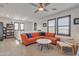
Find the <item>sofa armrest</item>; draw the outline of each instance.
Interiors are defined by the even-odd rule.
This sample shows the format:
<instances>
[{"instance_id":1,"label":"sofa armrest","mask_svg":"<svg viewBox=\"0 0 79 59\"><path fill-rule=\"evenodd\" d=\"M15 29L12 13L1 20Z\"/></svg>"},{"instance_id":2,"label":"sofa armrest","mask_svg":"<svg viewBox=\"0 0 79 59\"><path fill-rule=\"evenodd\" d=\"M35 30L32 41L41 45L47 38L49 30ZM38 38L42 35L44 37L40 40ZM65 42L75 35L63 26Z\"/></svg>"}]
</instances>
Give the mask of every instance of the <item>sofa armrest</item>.
<instances>
[{"instance_id":1,"label":"sofa armrest","mask_svg":"<svg viewBox=\"0 0 79 59\"><path fill-rule=\"evenodd\" d=\"M53 41L57 41L58 40L54 37L50 37L52 38L48 38Z\"/></svg>"},{"instance_id":2,"label":"sofa armrest","mask_svg":"<svg viewBox=\"0 0 79 59\"><path fill-rule=\"evenodd\" d=\"M58 40L56 39L58 38L53 37L55 38L51 38L52 44L56 45Z\"/></svg>"},{"instance_id":3,"label":"sofa armrest","mask_svg":"<svg viewBox=\"0 0 79 59\"><path fill-rule=\"evenodd\" d=\"M60 37L56 36L54 37L58 40L56 41L60 41Z\"/></svg>"},{"instance_id":4,"label":"sofa armrest","mask_svg":"<svg viewBox=\"0 0 79 59\"><path fill-rule=\"evenodd\" d=\"M28 37L24 34L20 34L22 42L23 40L26 41L27 41Z\"/></svg>"}]
</instances>

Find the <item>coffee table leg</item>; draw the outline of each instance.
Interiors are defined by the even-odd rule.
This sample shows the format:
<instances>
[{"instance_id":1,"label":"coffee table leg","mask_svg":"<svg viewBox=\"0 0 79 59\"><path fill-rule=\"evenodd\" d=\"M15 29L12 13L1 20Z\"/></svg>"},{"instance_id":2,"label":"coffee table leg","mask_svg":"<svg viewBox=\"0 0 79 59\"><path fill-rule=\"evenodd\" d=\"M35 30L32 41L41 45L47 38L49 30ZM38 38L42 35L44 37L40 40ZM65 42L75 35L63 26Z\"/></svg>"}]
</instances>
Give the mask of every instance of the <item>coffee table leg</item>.
<instances>
[{"instance_id":1,"label":"coffee table leg","mask_svg":"<svg viewBox=\"0 0 79 59\"><path fill-rule=\"evenodd\" d=\"M43 45L41 44L37 45L39 46L41 51L43 50Z\"/></svg>"},{"instance_id":2,"label":"coffee table leg","mask_svg":"<svg viewBox=\"0 0 79 59\"><path fill-rule=\"evenodd\" d=\"M46 45L47 49L49 49L49 45L48 44Z\"/></svg>"},{"instance_id":3,"label":"coffee table leg","mask_svg":"<svg viewBox=\"0 0 79 59\"><path fill-rule=\"evenodd\" d=\"M41 46L41 50L42 52L43 48L45 48L49 49L49 45L48 44L42 45L44 44L39 45Z\"/></svg>"},{"instance_id":4,"label":"coffee table leg","mask_svg":"<svg viewBox=\"0 0 79 59\"><path fill-rule=\"evenodd\" d=\"M41 52L43 48L43 45L41 45Z\"/></svg>"},{"instance_id":5,"label":"coffee table leg","mask_svg":"<svg viewBox=\"0 0 79 59\"><path fill-rule=\"evenodd\" d=\"M49 49L49 45L47 44L39 44L41 52L43 49L44 48L45 48Z\"/></svg>"}]
</instances>

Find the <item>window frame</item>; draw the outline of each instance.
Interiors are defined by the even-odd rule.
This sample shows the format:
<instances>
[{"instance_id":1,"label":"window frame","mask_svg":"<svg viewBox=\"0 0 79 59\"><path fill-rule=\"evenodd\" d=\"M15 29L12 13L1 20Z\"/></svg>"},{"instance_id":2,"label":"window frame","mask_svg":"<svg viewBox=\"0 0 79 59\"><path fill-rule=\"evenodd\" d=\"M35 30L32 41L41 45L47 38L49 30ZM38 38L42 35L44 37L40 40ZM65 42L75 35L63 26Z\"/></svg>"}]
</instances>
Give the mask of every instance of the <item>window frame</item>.
<instances>
[{"instance_id":1,"label":"window frame","mask_svg":"<svg viewBox=\"0 0 79 59\"><path fill-rule=\"evenodd\" d=\"M54 19L49 19L47 22L47 32L49 32L49 21L54 20L55 20L55 35L56 33L56 24L57 26L56 22L56 18L52 18Z\"/></svg>"},{"instance_id":2,"label":"window frame","mask_svg":"<svg viewBox=\"0 0 79 59\"><path fill-rule=\"evenodd\" d=\"M57 17L57 35L67 36L71 36L71 15L65 15L67 16ZM64 17L69 17L69 23L68 28L69 28L68 32L70 33L66 34L62 34L58 33L59 30L58 29L59 25L58 27L58 22L60 18L66 18ZM64 28L64 25L63 26Z\"/></svg>"}]
</instances>

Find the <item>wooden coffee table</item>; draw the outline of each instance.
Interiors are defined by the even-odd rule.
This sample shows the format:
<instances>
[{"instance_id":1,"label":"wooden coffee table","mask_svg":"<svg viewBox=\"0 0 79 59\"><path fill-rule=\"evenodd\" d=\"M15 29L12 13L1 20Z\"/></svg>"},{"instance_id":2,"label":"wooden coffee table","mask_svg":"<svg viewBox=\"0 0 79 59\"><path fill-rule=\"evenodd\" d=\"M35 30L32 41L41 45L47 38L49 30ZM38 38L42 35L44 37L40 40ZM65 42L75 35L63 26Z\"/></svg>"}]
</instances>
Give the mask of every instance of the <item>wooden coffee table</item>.
<instances>
[{"instance_id":1,"label":"wooden coffee table","mask_svg":"<svg viewBox=\"0 0 79 59\"><path fill-rule=\"evenodd\" d=\"M43 48L45 48L49 49L49 46L48 46L52 41L48 39L42 38L38 39L36 41L39 45L41 48L41 52Z\"/></svg>"}]
</instances>

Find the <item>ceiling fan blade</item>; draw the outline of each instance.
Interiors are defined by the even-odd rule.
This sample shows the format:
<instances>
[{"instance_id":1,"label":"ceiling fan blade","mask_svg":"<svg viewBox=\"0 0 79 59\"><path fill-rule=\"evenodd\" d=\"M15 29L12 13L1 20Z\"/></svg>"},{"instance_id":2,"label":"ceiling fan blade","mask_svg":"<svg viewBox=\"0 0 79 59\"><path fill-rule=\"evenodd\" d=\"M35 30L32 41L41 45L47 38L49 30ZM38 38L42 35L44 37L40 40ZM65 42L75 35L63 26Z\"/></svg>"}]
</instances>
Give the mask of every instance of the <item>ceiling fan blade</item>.
<instances>
[{"instance_id":1,"label":"ceiling fan blade","mask_svg":"<svg viewBox=\"0 0 79 59\"><path fill-rule=\"evenodd\" d=\"M39 11L37 10L33 13L37 13Z\"/></svg>"},{"instance_id":2,"label":"ceiling fan blade","mask_svg":"<svg viewBox=\"0 0 79 59\"><path fill-rule=\"evenodd\" d=\"M45 7L49 5L51 3L44 3L44 5Z\"/></svg>"},{"instance_id":3,"label":"ceiling fan blade","mask_svg":"<svg viewBox=\"0 0 79 59\"><path fill-rule=\"evenodd\" d=\"M36 4L32 3L30 3L30 5L34 6L38 6Z\"/></svg>"},{"instance_id":4,"label":"ceiling fan blade","mask_svg":"<svg viewBox=\"0 0 79 59\"><path fill-rule=\"evenodd\" d=\"M39 3L40 6L42 6L42 3Z\"/></svg>"}]
</instances>

